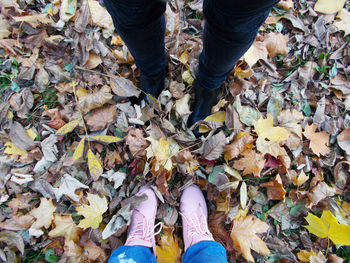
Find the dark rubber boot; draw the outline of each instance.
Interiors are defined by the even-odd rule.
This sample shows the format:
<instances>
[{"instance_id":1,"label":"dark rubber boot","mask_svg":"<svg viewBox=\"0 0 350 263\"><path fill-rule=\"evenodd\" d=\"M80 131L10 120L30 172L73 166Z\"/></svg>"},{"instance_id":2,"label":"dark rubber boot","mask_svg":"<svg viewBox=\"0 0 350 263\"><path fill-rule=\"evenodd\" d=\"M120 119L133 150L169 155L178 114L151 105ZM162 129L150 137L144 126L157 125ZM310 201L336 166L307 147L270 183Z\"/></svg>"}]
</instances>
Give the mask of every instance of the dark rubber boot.
<instances>
[{"instance_id":1,"label":"dark rubber boot","mask_svg":"<svg viewBox=\"0 0 350 263\"><path fill-rule=\"evenodd\" d=\"M156 99L157 99L160 94L163 90L164 89L165 71L155 76L149 77L147 77L141 73L140 78L140 88L145 92L149 94ZM143 98L147 103L149 103L153 100L148 97L148 96L143 93L142 93L140 97L142 101Z\"/></svg>"},{"instance_id":2,"label":"dark rubber boot","mask_svg":"<svg viewBox=\"0 0 350 263\"><path fill-rule=\"evenodd\" d=\"M214 105L218 102L218 99L219 89L212 90L206 89L203 88L199 86L198 82L196 82L195 87L195 102L194 106L193 111L189 119L189 127L190 127L198 121L201 120L205 119L207 116L211 114L211 110Z\"/></svg>"}]
</instances>

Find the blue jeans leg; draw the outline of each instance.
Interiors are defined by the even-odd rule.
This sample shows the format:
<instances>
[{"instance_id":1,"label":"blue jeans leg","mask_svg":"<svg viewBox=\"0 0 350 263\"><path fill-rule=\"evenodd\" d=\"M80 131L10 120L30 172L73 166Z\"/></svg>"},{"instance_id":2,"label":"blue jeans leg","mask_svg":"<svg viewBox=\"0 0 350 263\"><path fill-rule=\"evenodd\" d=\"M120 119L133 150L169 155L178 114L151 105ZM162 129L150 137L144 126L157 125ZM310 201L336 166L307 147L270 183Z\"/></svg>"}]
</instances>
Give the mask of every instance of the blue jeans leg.
<instances>
[{"instance_id":1,"label":"blue jeans leg","mask_svg":"<svg viewBox=\"0 0 350 263\"><path fill-rule=\"evenodd\" d=\"M198 79L200 86L206 89L217 89L225 80L227 76L234 67L237 61L249 48L253 42L257 34L259 28L265 21L271 9L278 1L278 0L204 0L203 11L206 19L203 36L203 50L200 56L199 65L199 70Z\"/></svg>"},{"instance_id":2,"label":"blue jeans leg","mask_svg":"<svg viewBox=\"0 0 350 263\"><path fill-rule=\"evenodd\" d=\"M121 246L114 250L110 257L108 261L108 263L156 263L156 259L154 255L151 252L150 248L143 246Z\"/></svg>"},{"instance_id":3,"label":"blue jeans leg","mask_svg":"<svg viewBox=\"0 0 350 263\"><path fill-rule=\"evenodd\" d=\"M213 241L202 241L189 247L185 253L182 258L182 262L185 263L227 263L227 259L226 252L223 246L217 242Z\"/></svg>"},{"instance_id":4,"label":"blue jeans leg","mask_svg":"<svg viewBox=\"0 0 350 263\"><path fill-rule=\"evenodd\" d=\"M165 34L165 19L164 14L166 6L166 1L158 0L103 0L107 10L111 15L115 27L121 37L134 57L135 63L142 73L147 77L157 76L165 70L166 63L165 46L164 42Z\"/></svg>"}]
</instances>

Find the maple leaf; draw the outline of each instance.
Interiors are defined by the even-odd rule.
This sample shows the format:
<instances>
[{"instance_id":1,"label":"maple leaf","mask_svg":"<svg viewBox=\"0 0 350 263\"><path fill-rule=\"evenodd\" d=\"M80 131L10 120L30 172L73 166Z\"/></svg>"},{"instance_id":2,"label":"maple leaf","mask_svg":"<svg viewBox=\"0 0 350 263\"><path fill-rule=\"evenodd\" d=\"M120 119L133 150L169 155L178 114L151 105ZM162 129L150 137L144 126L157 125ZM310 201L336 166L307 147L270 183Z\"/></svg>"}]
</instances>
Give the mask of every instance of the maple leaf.
<instances>
[{"instance_id":1,"label":"maple leaf","mask_svg":"<svg viewBox=\"0 0 350 263\"><path fill-rule=\"evenodd\" d=\"M75 193L75 189L81 188L88 189L89 187L79 182L79 181L68 174L64 174L61 180L61 184L58 188L54 188L54 193L57 200L58 202L62 196L65 195L69 197L71 199L76 202L78 202L79 198Z\"/></svg>"},{"instance_id":2,"label":"maple leaf","mask_svg":"<svg viewBox=\"0 0 350 263\"><path fill-rule=\"evenodd\" d=\"M268 200L284 200L286 192L284 188L283 189L283 184L280 175L277 175L274 179L273 181L261 184L261 187L267 187L267 192Z\"/></svg>"},{"instance_id":3,"label":"maple leaf","mask_svg":"<svg viewBox=\"0 0 350 263\"><path fill-rule=\"evenodd\" d=\"M266 119L262 117L256 121L254 119L253 123L255 130L255 131L259 137L260 138L264 139L268 139L269 141L280 142L287 140L289 135L289 131L282 127L274 127L273 124L273 116L269 113Z\"/></svg>"},{"instance_id":4,"label":"maple leaf","mask_svg":"<svg viewBox=\"0 0 350 263\"><path fill-rule=\"evenodd\" d=\"M325 132L315 132L317 128L317 124L313 124L311 125L306 125L305 130L303 133L306 138L310 140L310 147L314 153L318 156L327 154L331 150L325 145L327 144L329 139L329 135Z\"/></svg>"},{"instance_id":5,"label":"maple leaf","mask_svg":"<svg viewBox=\"0 0 350 263\"><path fill-rule=\"evenodd\" d=\"M71 216L72 215L62 215L54 214L54 219L53 223L55 227L47 234L51 237L64 237L66 241L74 240L72 241L77 242L78 242L80 238L80 234L82 233L81 229L75 224Z\"/></svg>"},{"instance_id":6,"label":"maple leaf","mask_svg":"<svg viewBox=\"0 0 350 263\"><path fill-rule=\"evenodd\" d=\"M311 249L310 251L304 250L301 251L297 253L297 255L298 259L302 262L308 262L310 261L310 257L312 256L316 256L316 253Z\"/></svg>"},{"instance_id":7,"label":"maple leaf","mask_svg":"<svg viewBox=\"0 0 350 263\"><path fill-rule=\"evenodd\" d=\"M244 170L242 175L252 174L257 177L261 177L260 176L261 171L264 167L265 162L264 155L256 152L255 151L250 149L251 150L245 150L242 154L243 156L244 157L236 161L234 161L233 168L237 169L238 170Z\"/></svg>"},{"instance_id":8,"label":"maple leaf","mask_svg":"<svg viewBox=\"0 0 350 263\"><path fill-rule=\"evenodd\" d=\"M279 115L277 118L280 125L280 126L284 128L290 132L289 136L286 142L286 145L291 149L295 149L299 147L302 139L302 128L300 124L299 124L303 119L303 114L295 109L291 110L287 110L283 110Z\"/></svg>"},{"instance_id":9,"label":"maple leaf","mask_svg":"<svg viewBox=\"0 0 350 263\"><path fill-rule=\"evenodd\" d=\"M42 227L48 228L50 226L53 219L54 218L53 213L56 209L56 206L54 206L51 199L41 198L40 201L41 201L39 207L34 209L30 211L30 215L37 219L31 227L32 228L39 229Z\"/></svg>"},{"instance_id":10,"label":"maple leaf","mask_svg":"<svg viewBox=\"0 0 350 263\"><path fill-rule=\"evenodd\" d=\"M226 161L231 160L234 158L238 157L243 151L251 146L254 140L252 136L247 133L241 132L240 131L234 141L230 144L225 146L225 152L224 157Z\"/></svg>"},{"instance_id":11,"label":"maple leaf","mask_svg":"<svg viewBox=\"0 0 350 263\"><path fill-rule=\"evenodd\" d=\"M315 235L321 238L328 238L332 240L334 244L344 246L350 245L350 226L348 225L339 224L335 216L331 212L327 210L322 212L321 218L318 217L310 213L305 218L309 225L304 226L310 233Z\"/></svg>"},{"instance_id":12,"label":"maple leaf","mask_svg":"<svg viewBox=\"0 0 350 263\"><path fill-rule=\"evenodd\" d=\"M350 33L350 15L349 11L348 11L344 8L338 12L337 17L341 21L336 21L332 24L335 25L339 30L343 30L345 32L345 36L349 35Z\"/></svg>"},{"instance_id":13,"label":"maple leaf","mask_svg":"<svg viewBox=\"0 0 350 263\"><path fill-rule=\"evenodd\" d=\"M157 262L162 263L180 263L181 261L181 249L179 246L177 237L174 237L173 232L175 227L171 227L163 226L163 234L159 242L159 246L156 246Z\"/></svg>"},{"instance_id":14,"label":"maple leaf","mask_svg":"<svg viewBox=\"0 0 350 263\"><path fill-rule=\"evenodd\" d=\"M100 223L101 223L103 213L107 211L108 207L108 205L106 197L101 198L97 195L91 194L88 193L87 200L89 201L89 205L85 205L83 204L82 206L76 207L76 212L77 210L78 214L83 215L85 218L81 220L78 226L83 228L85 229L89 227L96 229L98 228Z\"/></svg>"},{"instance_id":15,"label":"maple leaf","mask_svg":"<svg viewBox=\"0 0 350 263\"><path fill-rule=\"evenodd\" d=\"M244 217L240 217L233 221L230 236L233 242L233 247L237 250L242 253L243 256L246 260L254 262L254 258L251 254L251 249L261 254L266 255L270 253L270 251L266 245L256 234L264 233L268 230L269 226L264 222L256 218L252 215Z\"/></svg>"}]
</instances>

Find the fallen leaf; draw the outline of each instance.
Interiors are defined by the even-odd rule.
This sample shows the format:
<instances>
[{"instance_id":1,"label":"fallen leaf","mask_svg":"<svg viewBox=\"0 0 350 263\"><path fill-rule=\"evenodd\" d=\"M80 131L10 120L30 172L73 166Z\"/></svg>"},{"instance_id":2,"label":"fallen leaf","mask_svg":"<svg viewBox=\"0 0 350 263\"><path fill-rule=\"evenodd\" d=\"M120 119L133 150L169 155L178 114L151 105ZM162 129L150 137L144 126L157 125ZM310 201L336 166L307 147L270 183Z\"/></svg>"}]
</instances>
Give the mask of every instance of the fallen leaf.
<instances>
[{"instance_id":1,"label":"fallen leaf","mask_svg":"<svg viewBox=\"0 0 350 263\"><path fill-rule=\"evenodd\" d=\"M273 118L271 114L268 114L267 118L263 120L262 116L259 120L253 122L253 126L254 124L255 131L261 139L267 139L270 141L279 142L283 141L287 139L289 135L289 133L285 128L279 127L274 127L273 124Z\"/></svg>"},{"instance_id":2,"label":"fallen leaf","mask_svg":"<svg viewBox=\"0 0 350 263\"><path fill-rule=\"evenodd\" d=\"M240 202L242 209L245 209L246 207L247 201L248 199L247 186L245 182L242 182L240 189Z\"/></svg>"},{"instance_id":3,"label":"fallen leaf","mask_svg":"<svg viewBox=\"0 0 350 263\"><path fill-rule=\"evenodd\" d=\"M95 156L91 150L92 149L89 149L87 154L88 160L88 165L90 173L94 181L97 181L100 176L103 172L103 168L98 157Z\"/></svg>"},{"instance_id":4,"label":"fallen leaf","mask_svg":"<svg viewBox=\"0 0 350 263\"><path fill-rule=\"evenodd\" d=\"M109 181L114 183L114 188L117 189L121 186L123 182L126 178L127 176L125 172L117 171L116 173L114 170L110 170L106 172L107 173L100 175L105 178Z\"/></svg>"},{"instance_id":5,"label":"fallen leaf","mask_svg":"<svg viewBox=\"0 0 350 263\"><path fill-rule=\"evenodd\" d=\"M77 207L76 208L77 213L85 217L85 218L80 221L78 226L83 228L84 229L88 228L89 227L96 229L98 228L102 220L102 217L103 213L107 211L108 207L108 205L106 197L101 198L99 195L96 195L88 193L87 198L88 202L89 200L89 205L82 204L84 205Z\"/></svg>"},{"instance_id":6,"label":"fallen leaf","mask_svg":"<svg viewBox=\"0 0 350 263\"><path fill-rule=\"evenodd\" d=\"M253 125L253 121L258 120L261 116L260 112L248 106L243 106L241 105L240 96L236 96L236 97L235 101L233 105L239 115L240 121L248 126L252 126Z\"/></svg>"},{"instance_id":7,"label":"fallen leaf","mask_svg":"<svg viewBox=\"0 0 350 263\"><path fill-rule=\"evenodd\" d=\"M90 52L89 58L88 59L85 64L85 66L86 68L91 70L92 69L96 68L98 66L102 63L102 60L99 55L98 55L94 52Z\"/></svg>"},{"instance_id":8,"label":"fallen leaf","mask_svg":"<svg viewBox=\"0 0 350 263\"><path fill-rule=\"evenodd\" d=\"M316 256L316 253L311 249L310 251L304 250L301 251L297 253L297 255L298 259L302 262L308 262L310 261L310 257L312 256Z\"/></svg>"},{"instance_id":9,"label":"fallen leaf","mask_svg":"<svg viewBox=\"0 0 350 263\"><path fill-rule=\"evenodd\" d=\"M302 137L302 128L300 124L299 124L303 119L303 114L295 109L291 110L290 109L288 110L283 110L279 115L277 118L280 125L280 127L282 127L289 131L289 135L286 144L290 150L295 149L299 147L301 143Z\"/></svg>"},{"instance_id":10,"label":"fallen leaf","mask_svg":"<svg viewBox=\"0 0 350 263\"><path fill-rule=\"evenodd\" d=\"M237 136L234 141L230 144L225 146L225 154L224 156L226 161L231 160L238 157L242 152L250 147L254 141L253 137L247 133L243 132L239 132Z\"/></svg>"},{"instance_id":11,"label":"fallen leaf","mask_svg":"<svg viewBox=\"0 0 350 263\"><path fill-rule=\"evenodd\" d=\"M346 128L348 129L344 129L337 137L337 140L338 144L346 153L346 154L350 155L350 128Z\"/></svg>"},{"instance_id":12,"label":"fallen leaf","mask_svg":"<svg viewBox=\"0 0 350 263\"><path fill-rule=\"evenodd\" d=\"M281 7L285 10L288 10L293 8L294 4L293 0L280 0L277 5L280 7Z\"/></svg>"},{"instance_id":13,"label":"fallen leaf","mask_svg":"<svg viewBox=\"0 0 350 263\"><path fill-rule=\"evenodd\" d=\"M21 230L25 230L29 228L33 224L35 220L31 215L27 214L25 215L14 215L8 220L1 222L0 223L0 228L7 230L17 231Z\"/></svg>"},{"instance_id":14,"label":"fallen leaf","mask_svg":"<svg viewBox=\"0 0 350 263\"><path fill-rule=\"evenodd\" d=\"M6 142L4 146L6 147L4 151L5 154L13 155L17 155L21 156L27 154L27 151L21 149L17 147L10 141Z\"/></svg>"},{"instance_id":15,"label":"fallen leaf","mask_svg":"<svg viewBox=\"0 0 350 263\"><path fill-rule=\"evenodd\" d=\"M257 234L264 233L268 230L269 226L264 222L256 218L252 215L248 215L250 216L240 217L233 221L230 236L233 242L233 247L237 250L242 253L243 257L248 261L253 261L254 263L254 259L251 253L251 249L255 251L260 254L265 255L269 254L270 252L266 245Z\"/></svg>"},{"instance_id":16,"label":"fallen leaf","mask_svg":"<svg viewBox=\"0 0 350 263\"><path fill-rule=\"evenodd\" d=\"M221 130L219 133L213 136L203 143L203 153L202 155L205 159L210 160L215 160L221 157L222 154L224 150L225 142L226 138L224 133Z\"/></svg>"},{"instance_id":17,"label":"fallen leaf","mask_svg":"<svg viewBox=\"0 0 350 263\"><path fill-rule=\"evenodd\" d=\"M105 253L101 246L97 246L95 243L90 240L86 241L88 242L84 242L84 248L82 258L82 262L106 262L107 258Z\"/></svg>"},{"instance_id":18,"label":"fallen leaf","mask_svg":"<svg viewBox=\"0 0 350 263\"><path fill-rule=\"evenodd\" d=\"M8 21L7 21L6 17L2 14L0 16L0 39L2 39L7 37L12 33L8 30L11 28Z\"/></svg>"},{"instance_id":19,"label":"fallen leaf","mask_svg":"<svg viewBox=\"0 0 350 263\"><path fill-rule=\"evenodd\" d=\"M34 98L32 93L29 88L25 88L19 93L15 93L10 97L9 101L8 101L10 105L16 112L18 116L19 117L23 119L27 118L30 110L33 107L34 103Z\"/></svg>"},{"instance_id":20,"label":"fallen leaf","mask_svg":"<svg viewBox=\"0 0 350 263\"><path fill-rule=\"evenodd\" d=\"M221 123L223 124L225 120L225 115L226 117L225 111L218 111L206 117L203 121L206 122L214 122ZM198 129L200 133L205 133L210 131L210 128L207 127L203 125L200 125Z\"/></svg>"},{"instance_id":21,"label":"fallen leaf","mask_svg":"<svg viewBox=\"0 0 350 263\"><path fill-rule=\"evenodd\" d=\"M29 24L33 27L35 28L39 26L41 23L44 24L48 24L53 23L53 20L49 18L47 14L36 14L34 15L21 16L17 16L11 17L17 22L25 22Z\"/></svg>"},{"instance_id":22,"label":"fallen leaf","mask_svg":"<svg viewBox=\"0 0 350 263\"><path fill-rule=\"evenodd\" d=\"M84 150L85 140L86 137L84 136L79 143L75 150L73 154L73 161L74 161L82 157L83 155Z\"/></svg>"},{"instance_id":23,"label":"fallen leaf","mask_svg":"<svg viewBox=\"0 0 350 263\"><path fill-rule=\"evenodd\" d=\"M78 196L75 194L75 190L81 188L88 189L89 187L79 182L79 181L68 174L64 174L62 178L61 179L61 183L59 187L60 188L54 188L54 192L57 200L58 202L64 194L65 195L75 202L78 202L79 200Z\"/></svg>"},{"instance_id":24,"label":"fallen leaf","mask_svg":"<svg viewBox=\"0 0 350 263\"><path fill-rule=\"evenodd\" d=\"M273 57L279 54L285 55L288 54L287 45L287 41L286 36L280 33L272 32L265 35L264 34L263 40L269 55L269 57Z\"/></svg>"},{"instance_id":25,"label":"fallen leaf","mask_svg":"<svg viewBox=\"0 0 350 263\"><path fill-rule=\"evenodd\" d=\"M326 263L327 261L327 260L321 251L319 251L317 255L314 255L310 256L310 263Z\"/></svg>"},{"instance_id":26,"label":"fallen leaf","mask_svg":"<svg viewBox=\"0 0 350 263\"><path fill-rule=\"evenodd\" d=\"M313 205L317 205L319 202L327 197L332 196L336 193L336 189L329 186L324 182L320 182L312 189L307 193L307 195Z\"/></svg>"},{"instance_id":27,"label":"fallen leaf","mask_svg":"<svg viewBox=\"0 0 350 263\"><path fill-rule=\"evenodd\" d=\"M272 180L274 181L267 182L260 185L262 187L266 187L267 189L267 194L268 200L284 200L285 198L286 191L285 190L283 187L283 184L280 175L278 175Z\"/></svg>"},{"instance_id":28,"label":"fallen leaf","mask_svg":"<svg viewBox=\"0 0 350 263\"><path fill-rule=\"evenodd\" d=\"M136 157L144 156L146 153L146 149L149 145L149 144L145 139L143 136L143 132L142 129L138 129L134 128L130 130L128 134L125 138L126 145L128 145L130 151L133 156Z\"/></svg>"},{"instance_id":29,"label":"fallen leaf","mask_svg":"<svg viewBox=\"0 0 350 263\"><path fill-rule=\"evenodd\" d=\"M190 96L191 95L187 94L180 99L176 100L175 104L175 108L176 114L180 117L187 115L189 115L191 112L189 106L189 102Z\"/></svg>"},{"instance_id":30,"label":"fallen leaf","mask_svg":"<svg viewBox=\"0 0 350 263\"><path fill-rule=\"evenodd\" d=\"M54 214L54 219L53 221L54 227L48 234L49 236L53 238L58 237L64 237L66 242L71 240L75 242L78 242L80 238L80 234L82 233L81 229L75 224L71 216L72 215L62 215Z\"/></svg>"},{"instance_id":31,"label":"fallen leaf","mask_svg":"<svg viewBox=\"0 0 350 263\"><path fill-rule=\"evenodd\" d=\"M79 246L72 240L67 240L69 241L65 241L64 248L64 252L63 256L69 257L71 259L77 259L82 255L83 249Z\"/></svg>"},{"instance_id":32,"label":"fallen leaf","mask_svg":"<svg viewBox=\"0 0 350 263\"><path fill-rule=\"evenodd\" d=\"M340 30L344 31L345 33L344 37L350 34L350 15L349 11L348 11L344 8L338 12L337 17L339 20L340 21L335 21L333 24Z\"/></svg>"},{"instance_id":33,"label":"fallen leaf","mask_svg":"<svg viewBox=\"0 0 350 263\"><path fill-rule=\"evenodd\" d=\"M90 139L103 143L109 144L110 143L114 143L118 142L122 140L123 139L115 136L104 135L100 135L98 136L89 136Z\"/></svg>"},{"instance_id":34,"label":"fallen leaf","mask_svg":"<svg viewBox=\"0 0 350 263\"><path fill-rule=\"evenodd\" d=\"M254 42L247 51L244 55L244 59L250 67L251 67L257 62L261 59L267 61L268 53L268 51L264 42L255 40Z\"/></svg>"},{"instance_id":35,"label":"fallen leaf","mask_svg":"<svg viewBox=\"0 0 350 263\"><path fill-rule=\"evenodd\" d=\"M133 82L129 80L122 77L118 77L116 76L110 80L110 84L113 91L116 95L123 97L132 97L134 96L138 98L141 92L133 83Z\"/></svg>"},{"instance_id":36,"label":"fallen leaf","mask_svg":"<svg viewBox=\"0 0 350 263\"><path fill-rule=\"evenodd\" d=\"M111 88L107 86L103 86L100 90L96 92L83 97L79 99L79 104L78 104L81 111L85 114L91 110L102 106L106 103L113 98L113 96L110 92Z\"/></svg>"},{"instance_id":37,"label":"fallen leaf","mask_svg":"<svg viewBox=\"0 0 350 263\"><path fill-rule=\"evenodd\" d=\"M350 226L348 225L339 224L335 216L329 211L323 210L321 218L318 217L310 213L305 218L308 223L305 227L312 234L316 235L317 237L324 238L328 237L332 240L334 244L343 246L346 245L350 245Z\"/></svg>"},{"instance_id":38,"label":"fallen leaf","mask_svg":"<svg viewBox=\"0 0 350 263\"><path fill-rule=\"evenodd\" d=\"M28 151L36 147L37 144L30 138L26 131L21 124L15 121L15 122L12 123L10 130L10 137L11 141L14 145L20 149Z\"/></svg>"},{"instance_id":39,"label":"fallen leaf","mask_svg":"<svg viewBox=\"0 0 350 263\"><path fill-rule=\"evenodd\" d=\"M76 119L72 121L71 121L56 131L56 134L59 135L63 135L68 133L74 130L78 125L80 121L80 119Z\"/></svg>"},{"instance_id":40,"label":"fallen leaf","mask_svg":"<svg viewBox=\"0 0 350 263\"><path fill-rule=\"evenodd\" d=\"M93 110L89 116L85 118L86 122L86 123L91 131L94 131L101 130L107 127L112 123L114 122L117 115L117 110L115 106L116 105L107 105L100 108Z\"/></svg>"},{"instance_id":41,"label":"fallen leaf","mask_svg":"<svg viewBox=\"0 0 350 263\"><path fill-rule=\"evenodd\" d=\"M310 147L314 153L318 156L327 154L331 150L325 145L327 144L329 139L329 135L325 132L315 132L317 128L317 124L313 124L311 125L306 125L305 130L303 133L306 138L310 140Z\"/></svg>"},{"instance_id":42,"label":"fallen leaf","mask_svg":"<svg viewBox=\"0 0 350 263\"><path fill-rule=\"evenodd\" d=\"M57 136L58 135L52 134L50 136L45 139L41 142L41 146L43 154L46 160L51 162L55 162L57 159L56 155L58 154L58 150L56 144L58 141Z\"/></svg>"},{"instance_id":43,"label":"fallen leaf","mask_svg":"<svg viewBox=\"0 0 350 263\"><path fill-rule=\"evenodd\" d=\"M244 158L234 161L233 168L237 169L238 170L244 170L242 175L252 174L256 177L260 177L261 172L264 167L265 162L264 155L256 152L254 150L250 149L246 150L242 153L243 157Z\"/></svg>"},{"instance_id":44,"label":"fallen leaf","mask_svg":"<svg viewBox=\"0 0 350 263\"><path fill-rule=\"evenodd\" d=\"M40 206L37 208L35 208L30 211L30 215L37 219L36 220L32 226L30 227L35 229L39 229L43 227L47 229L48 228L49 228L54 217L53 214L56 209L56 206L54 206L51 199L41 198L40 201Z\"/></svg>"},{"instance_id":45,"label":"fallen leaf","mask_svg":"<svg viewBox=\"0 0 350 263\"><path fill-rule=\"evenodd\" d=\"M88 5L90 12L91 16L90 16L92 25L101 27L106 29L110 29L113 25L113 22L111 17L107 10L100 5L98 1L92 0L88 0Z\"/></svg>"},{"instance_id":46,"label":"fallen leaf","mask_svg":"<svg viewBox=\"0 0 350 263\"><path fill-rule=\"evenodd\" d=\"M332 14L342 9L346 1L347 0L335 0L331 1L325 0L317 0L316 4L315 2L314 10L318 12L328 14Z\"/></svg>"},{"instance_id":47,"label":"fallen leaf","mask_svg":"<svg viewBox=\"0 0 350 263\"><path fill-rule=\"evenodd\" d=\"M24 252L24 244L23 239L21 235L15 232L5 231L1 231L0 234L0 242L4 243L8 246L17 248L21 253L23 256ZM5 249L6 251L6 248Z\"/></svg>"},{"instance_id":48,"label":"fallen leaf","mask_svg":"<svg viewBox=\"0 0 350 263\"><path fill-rule=\"evenodd\" d=\"M306 182L309 178L310 177L306 175L303 170L302 170L299 175L295 174L295 177L293 179L293 183L298 186L300 186Z\"/></svg>"},{"instance_id":49,"label":"fallen leaf","mask_svg":"<svg viewBox=\"0 0 350 263\"><path fill-rule=\"evenodd\" d=\"M174 227L171 227L163 226L163 233L159 242L157 243L159 244L156 248L157 262L162 263L180 263L181 261L181 254L182 250L179 246L177 237L174 237L173 230L174 232Z\"/></svg>"}]
</instances>

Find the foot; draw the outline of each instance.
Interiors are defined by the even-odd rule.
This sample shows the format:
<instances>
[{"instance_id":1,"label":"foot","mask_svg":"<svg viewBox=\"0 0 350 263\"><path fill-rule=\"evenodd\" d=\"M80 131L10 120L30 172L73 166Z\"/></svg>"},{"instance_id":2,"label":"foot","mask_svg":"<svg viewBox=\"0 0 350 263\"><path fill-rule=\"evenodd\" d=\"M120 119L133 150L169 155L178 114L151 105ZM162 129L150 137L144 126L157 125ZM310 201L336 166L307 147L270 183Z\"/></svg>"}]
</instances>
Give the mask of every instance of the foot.
<instances>
[{"instance_id":1,"label":"foot","mask_svg":"<svg viewBox=\"0 0 350 263\"><path fill-rule=\"evenodd\" d=\"M183 230L183 238L185 247L185 251L191 246L201 241L214 241L213 237L208 228L207 217L208 219L207 208L206 203L202 192L199 187L195 185L191 185L184 190L181 197L180 204L180 211L182 216Z\"/></svg>"},{"instance_id":2,"label":"foot","mask_svg":"<svg viewBox=\"0 0 350 263\"><path fill-rule=\"evenodd\" d=\"M155 194L151 188L147 187L141 187L136 195L136 196L140 196L145 194L148 198L135 208L132 214L131 219L131 223L129 229L127 240L125 245L130 246L138 245L153 248L155 254L155 237L156 233L154 231L158 224L155 227L155 218L157 210L157 199Z\"/></svg>"},{"instance_id":3,"label":"foot","mask_svg":"<svg viewBox=\"0 0 350 263\"><path fill-rule=\"evenodd\" d=\"M199 86L198 82L196 82L195 87L195 102L194 106L193 111L189 119L189 127L190 127L198 121L203 120L208 116L211 114L211 110L213 106L217 103L218 99L219 89L212 90L206 89L203 88Z\"/></svg>"},{"instance_id":4,"label":"foot","mask_svg":"<svg viewBox=\"0 0 350 263\"><path fill-rule=\"evenodd\" d=\"M165 72L166 71L164 71L155 76L149 77L148 77L141 73L140 80L140 85L142 90L156 99L157 99L160 94L164 88ZM147 96L144 92L141 96L141 99L144 99L147 103L151 103L152 99Z\"/></svg>"}]
</instances>

